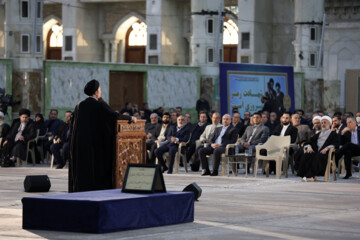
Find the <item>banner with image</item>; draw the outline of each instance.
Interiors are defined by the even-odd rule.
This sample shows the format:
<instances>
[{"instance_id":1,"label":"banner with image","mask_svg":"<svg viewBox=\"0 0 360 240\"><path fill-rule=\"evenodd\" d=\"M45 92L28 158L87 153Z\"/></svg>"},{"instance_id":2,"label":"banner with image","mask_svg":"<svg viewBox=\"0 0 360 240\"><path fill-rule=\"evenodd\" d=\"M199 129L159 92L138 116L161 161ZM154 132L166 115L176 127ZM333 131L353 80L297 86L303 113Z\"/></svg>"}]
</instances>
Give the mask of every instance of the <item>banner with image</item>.
<instances>
[{"instance_id":1,"label":"banner with image","mask_svg":"<svg viewBox=\"0 0 360 240\"><path fill-rule=\"evenodd\" d=\"M284 66L259 65L247 64L220 64L220 82L221 90L220 94L221 102L221 114L229 113L232 115L233 109L237 109L241 116L246 112L254 113L263 109L263 104L260 97L265 96L268 100L273 111L279 115L288 110L293 111L294 107L293 73L292 67Z\"/></svg>"}]
</instances>

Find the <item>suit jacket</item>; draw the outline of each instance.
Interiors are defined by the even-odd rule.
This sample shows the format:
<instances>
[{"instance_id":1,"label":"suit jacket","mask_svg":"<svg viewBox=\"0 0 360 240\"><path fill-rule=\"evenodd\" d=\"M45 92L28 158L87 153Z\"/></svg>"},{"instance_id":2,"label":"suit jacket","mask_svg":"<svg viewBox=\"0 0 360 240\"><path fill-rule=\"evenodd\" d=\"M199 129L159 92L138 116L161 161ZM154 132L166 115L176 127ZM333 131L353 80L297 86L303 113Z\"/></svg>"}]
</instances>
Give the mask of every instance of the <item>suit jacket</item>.
<instances>
[{"instance_id":1,"label":"suit jacket","mask_svg":"<svg viewBox=\"0 0 360 240\"><path fill-rule=\"evenodd\" d=\"M237 141L238 135L236 128L231 125L229 125L229 126L222 137L221 144L224 148L228 144L233 144ZM215 143L216 140L219 136L222 130L222 128L225 126L216 128L213 136L211 140L212 143Z\"/></svg>"},{"instance_id":2,"label":"suit jacket","mask_svg":"<svg viewBox=\"0 0 360 240\"><path fill-rule=\"evenodd\" d=\"M183 142L187 142L189 140L190 136L190 130L189 126L186 125L178 131L177 130L177 126L171 126L171 128L168 134L167 139L170 140L172 136L173 137L177 138L180 140L176 143L172 143L172 142L168 143L171 145L179 144L177 143Z\"/></svg>"},{"instance_id":3,"label":"suit jacket","mask_svg":"<svg viewBox=\"0 0 360 240\"><path fill-rule=\"evenodd\" d=\"M297 138L298 134L298 129L291 124L290 124L285 132L284 136L290 136L291 138L291 142L292 144L296 143ZM280 136L281 132L283 128L283 125L278 125L275 129L273 133L273 135L278 136Z\"/></svg>"},{"instance_id":4,"label":"suit jacket","mask_svg":"<svg viewBox=\"0 0 360 240\"><path fill-rule=\"evenodd\" d=\"M67 141L66 136L66 134L69 129L69 124L65 122L61 122L56 131L55 138L55 139L60 138L61 142L65 142Z\"/></svg>"},{"instance_id":5,"label":"suit jacket","mask_svg":"<svg viewBox=\"0 0 360 240\"><path fill-rule=\"evenodd\" d=\"M245 129L244 125L242 121L240 121L234 126L232 123L231 125L236 128L237 134L238 132L238 137L241 137L245 130Z\"/></svg>"},{"instance_id":6,"label":"suit jacket","mask_svg":"<svg viewBox=\"0 0 360 240\"><path fill-rule=\"evenodd\" d=\"M200 137L200 141L202 141L202 142L208 139L210 139L211 140L215 130L218 127L222 127L222 124L218 123L217 125L211 124L212 125L207 125L204 131L201 135Z\"/></svg>"},{"instance_id":7,"label":"suit jacket","mask_svg":"<svg viewBox=\"0 0 360 240\"><path fill-rule=\"evenodd\" d=\"M157 123L154 124L150 123L146 123L145 128L146 134L149 133L153 134L152 135L151 139L154 140L156 140L158 135L156 137L156 131L159 124L160 126L160 132L161 130L161 124Z\"/></svg>"},{"instance_id":8,"label":"suit jacket","mask_svg":"<svg viewBox=\"0 0 360 240\"><path fill-rule=\"evenodd\" d=\"M341 136L340 144L343 145L346 143L351 142L351 133L352 132L348 131L346 132L342 135ZM357 127L357 130L358 142L360 146L360 127Z\"/></svg>"},{"instance_id":9,"label":"suit jacket","mask_svg":"<svg viewBox=\"0 0 360 240\"><path fill-rule=\"evenodd\" d=\"M250 144L252 145L256 145L260 143L265 143L267 140L269 136L269 128L266 126L262 124L260 124L254 134L254 135L251 140ZM241 143L245 143L248 142L255 126L248 126L245 131L241 139Z\"/></svg>"},{"instance_id":10,"label":"suit jacket","mask_svg":"<svg viewBox=\"0 0 360 240\"><path fill-rule=\"evenodd\" d=\"M201 126L200 127L198 123L195 125L194 126L191 131L191 142L194 142L199 139L201 135L204 131L207 125L210 125L207 122L205 123Z\"/></svg>"},{"instance_id":11,"label":"suit jacket","mask_svg":"<svg viewBox=\"0 0 360 240\"><path fill-rule=\"evenodd\" d=\"M27 141L28 141L36 137L36 133L34 130L33 124L33 120L31 119L29 119L25 126L24 130L22 131L22 135L24 138L24 142L27 143ZM12 127L9 133L6 138L6 140L11 141L15 141L15 138L21 123L20 121L16 121Z\"/></svg>"},{"instance_id":12,"label":"suit jacket","mask_svg":"<svg viewBox=\"0 0 360 240\"><path fill-rule=\"evenodd\" d=\"M319 149L318 150L317 141L318 139L321 132L320 132L316 134L312 137L311 138L309 142L305 143L305 146L309 144L310 144L313 150L317 152L319 152L323 149L330 145L334 145L335 148L338 148L339 144L339 138L338 134L334 131L331 131L330 135L328 137L321 148Z\"/></svg>"},{"instance_id":13,"label":"suit jacket","mask_svg":"<svg viewBox=\"0 0 360 240\"><path fill-rule=\"evenodd\" d=\"M159 137L162 127L163 124L160 124L156 126L155 134L156 140ZM167 124L164 135L165 136L165 140L169 139L167 138L170 130L171 128L170 122L169 124Z\"/></svg>"}]
</instances>

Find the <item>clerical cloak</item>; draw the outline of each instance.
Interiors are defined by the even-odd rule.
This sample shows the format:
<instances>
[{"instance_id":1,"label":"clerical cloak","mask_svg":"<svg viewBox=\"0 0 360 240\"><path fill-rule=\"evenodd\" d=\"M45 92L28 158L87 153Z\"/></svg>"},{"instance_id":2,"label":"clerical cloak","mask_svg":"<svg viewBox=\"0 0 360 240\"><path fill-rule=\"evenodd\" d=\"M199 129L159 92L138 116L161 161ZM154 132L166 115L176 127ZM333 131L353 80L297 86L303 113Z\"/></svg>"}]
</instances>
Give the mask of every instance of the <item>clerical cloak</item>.
<instances>
[{"instance_id":1,"label":"clerical cloak","mask_svg":"<svg viewBox=\"0 0 360 240\"><path fill-rule=\"evenodd\" d=\"M87 191L109 189L113 188L113 169L115 165L115 132L117 119L126 120L131 120L131 116L120 115L112 110L104 101L100 100L99 101L92 97L88 97L77 105L74 111L71 126L70 156L69 177L69 192Z\"/></svg>"}]
</instances>

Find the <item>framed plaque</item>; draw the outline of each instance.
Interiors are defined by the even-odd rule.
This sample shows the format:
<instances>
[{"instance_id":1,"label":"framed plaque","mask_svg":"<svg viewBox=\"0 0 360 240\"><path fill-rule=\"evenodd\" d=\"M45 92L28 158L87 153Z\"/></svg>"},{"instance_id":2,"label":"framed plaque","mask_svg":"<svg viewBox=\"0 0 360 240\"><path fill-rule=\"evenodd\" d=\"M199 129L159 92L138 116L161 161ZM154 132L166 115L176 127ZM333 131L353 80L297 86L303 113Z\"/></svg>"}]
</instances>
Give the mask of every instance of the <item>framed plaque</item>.
<instances>
[{"instance_id":1,"label":"framed plaque","mask_svg":"<svg viewBox=\"0 0 360 240\"><path fill-rule=\"evenodd\" d=\"M123 183L122 192L137 193L149 193L162 192L166 192L164 181L160 165L133 164L129 163L127 166L127 168Z\"/></svg>"}]
</instances>

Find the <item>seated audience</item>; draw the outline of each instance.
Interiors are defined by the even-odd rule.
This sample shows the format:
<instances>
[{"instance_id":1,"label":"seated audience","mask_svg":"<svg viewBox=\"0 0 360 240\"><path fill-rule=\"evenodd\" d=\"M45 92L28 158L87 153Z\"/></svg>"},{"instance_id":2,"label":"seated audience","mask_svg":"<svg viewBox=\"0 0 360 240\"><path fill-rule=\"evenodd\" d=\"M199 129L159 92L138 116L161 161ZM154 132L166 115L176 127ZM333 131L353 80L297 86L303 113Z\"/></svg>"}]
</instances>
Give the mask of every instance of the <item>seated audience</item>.
<instances>
[{"instance_id":1,"label":"seated audience","mask_svg":"<svg viewBox=\"0 0 360 240\"><path fill-rule=\"evenodd\" d=\"M186 124L190 129L192 131L194 126L191 122L191 115L188 113L184 114L184 115L186 122Z\"/></svg>"},{"instance_id":2,"label":"seated audience","mask_svg":"<svg viewBox=\"0 0 360 240\"><path fill-rule=\"evenodd\" d=\"M339 144L339 139L338 134L330 129L332 122L331 118L327 116L321 117L321 129L318 133L313 136L309 142L305 143L304 150L304 154L301 155L301 159L299 161L299 167L297 173L298 176L303 178L303 181L314 181L314 177L319 176L323 176L325 172L327 163L329 149L333 148L337 148Z\"/></svg>"},{"instance_id":3,"label":"seated audience","mask_svg":"<svg viewBox=\"0 0 360 240\"><path fill-rule=\"evenodd\" d=\"M210 125L207 122L207 115L203 112L204 113L200 113L199 120L199 122L198 123L194 125L193 129L191 131L191 135L190 142L187 144L186 149L187 162L189 162L190 159L195 152L196 148L196 140L199 140L201 135L204 131L206 127L206 126Z\"/></svg>"},{"instance_id":4,"label":"seated audience","mask_svg":"<svg viewBox=\"0 0 360 240\"><path fill-rule=\"evenodd\" d=\"M333 121L331 129L333 130L331 131L336 131L336 133L340 135L342 131L345 127L342 123L341 120L342 119L338 116L333 116L332 121Z\"/></svg>"},{"instance_id":5,"label":"seated audience","mask_svg":"<svg viewBox=\"0 0 360 240\"><path fill-rule=\"evenodd\" d=\"M233 127L235 127L238 134L238 136L242 136L243 132L245 131L244 126L242 122L240 113L236 112L234 113L233 114L232 123L231 123Z\"/></svg>"},{"instance_id":6,"label":"seated audience","mask_svg":"<svg viewBox=\"0 0 360 240\"><path fill-rule=\"evenodd\" d=\"M171 126L169 123L170 117L168 112L165 112L162 117L162 124L158 124L156 127L154 134L154 135L151 136L156 140L152 141L147 141L147 149L150 150L149 158L147 159L147 163L154 164L156 156L155 156L154 152L157 147L157 145L161 146L168 143L168 141L167 137L170 130Z\"/></svg>"},{"instance_id":7,"label":"seated audience","mask_svg":"<svg viewBox=\"0 0 360 240\"><path fill-rule=\"evenodd\" d=\"M269 129L269 135L271 136L273 133L275 129L280 123L277 118L277 114L275 112L271 112L270 115L270 117L266 125Z\"/></svg>"},{"instance_id":8,"label":"seated audience","mask_svg":"<svg viewBox=\"0 0 360 240\"><path fill-rule=\"evenodd\" d=\"M125 106L120 112L122 114L124 114L126 112L131 116L132 116L134 112L133 105L131 102L127 102L126 101Z\"/></svg>"},{"instance_id":9,"label":"seated audience","mask_svg":"<svg viewBox=\"0 0 360 240\"><path fill-rule=\"evenodd\" d=\"M143 111L144 115L145 116L141 119L144 119L148 121L146 122L150 122L150 116L152 112L149 107L148 103L143 103L143 108L141 110ZM158 114L157 114L160 119L162 116L161 114L161 116Z\"/></svg>"},{"instance_id":10,"label":"seated audience","mask_svg":"<svg viewBox=\"0 0 360 240\"><path fill-rule=\"evenodd\" d=\"M211 139L211 145L206 147L199 150L199 154L201 161L203 171L202 176L206 175L217 176L218 174L218 170L221 159L221 155L225 152L227 144L232 144L236 142L238 135L236 129L231 124L231 118L229 114L225 114L222 119L223 126L215 129L214 135ZM208 160L206 156L213 153L214 164L213 162L213 173L210 172Z\"/></svg>"},{"instance_id":11,"label":"seated audience","mask_svg":"<svg viewBox=\"0 0 360 240\"><path fill-rule=\"evenodd\" d=\"M250 124L250 112L246 111L245 113L244 111L244 118L243 120L244 128L246 131L246 129Z\"/></svg>"},{"instance_id":12,"label":"seated audience","mask_svg":"<svg viewBox=\"0 0 360 240\"><path fill-rule=\"evenodd\" d=\"M49 119L45 121L46 126L48 130L47 134L46 134L47 136L42 139L43 141L44 149L44 153L46 153L50 151L50 147L52 143L52 140L60 124L64 122L58 118L58 110L54 109L51 109L49 113Z\"/></svg>"},{"instance_id":13,"label":"seated audience","mask_svg":"<svg viewBox=\"0 0 360 240\"><path fill-rule=\"evenodd\" d=\"M146 123L145 127L146 141L146 149L150 151L150 152L154 145L156 140L157 140L158 134L161 133L157 131L161 125L162 124L158 123L158 116L156 113L152 113L150 116L150 123ZM150 163L150 157L148 153L147 156L147 163Z\"/></svg>"},{"instance_id":14,"label":"seated audience","mask_svg":"<svg viewBox=\"0 0 360 240\"><path fill-rule=\"evenodd\" d=\"M243 134L241 138L238 139L239 145L239 151L240 153L245 152L245 149L252 148L256 145L260 143L265 143L267 140L269 136L269 128L263 124L261 122L261 113L257 112L253 114L251 118L253 125L247 127L244 134Z\"/></svg>"},{"instance_id":15,"label":"seated audience","mask_svg":"<svg viewBox=\"0 0 360 240\"><path fill-rule=\"evenodd\" d=\"M303 124L307 125L308 123L306 119L304 117L304 111L302 109L298 109L297 111L296 109L296 113L299 115L300 119L300 125L304 125Z\"/></svg>"},{"instance_id":16,"label":"seated audience","mask_svg":"<svg viewBox=\"0 0 360 240\"><path fill-rule=\"evenodd\" d=\"M194 171L199 171L201 161L199 158L199 150L203 148L204 148L204 144L209 144L216 128L218 127L222 127L222 125L220 122L220 114L216 112L215 111L212 115L212 124L205 127L205 129L201 135L199 139L202 145L200 145L196 150L195 161L192 165L191 163L191 170Z\"/></svg>"},{"instance_id":17,"label":"seated audience","mask_svg":"<svg viewBox=\"0 0 360 240\"><path fill-rule=\"evenodd\" d=\"M352 166L352 162L351 158L354 156L359 156L360 154L360 127L358 127L355 118L351 116L347 117L347 127L344 128L341 133L341 141L343 145L343 147L339 149L336 155L336 162L338 162L341 157L344 156L345 165L346 173L344 179L349 179L352 175L351 171Z\"/></svg>"},{"instance_id":18,"label":"seated audience","mask_svg":"<svg viewBox=\"0 0 360 240\"><path fill-rule=\"evenodd\" d=\"M45 135L47 131L47 127L45 123L43 115L40 113L36 113L35 115L34 128L36 134L38 130L39 132L39 136L43 136ZM37 147L35 147L35 153L36 163L40 163L40 158L42 162L43 159L41 159L40 154ZM43 139L39 138L38 139L36 145L42 148L43 148Z\"/></svg>"},{"instance_id":19,"label":"seated audience","mask_svg":"<svg viewBox=\"0 0 360 240\"><path fill-rule=\"evenodd\" d=\"M179 107L176 107L175 111L177 116L183 115L182 112L182 107L178 106Z\"/></svg>"},{"instance_id":20,"label":"seated audience","mask_svg":"<svg viewBox=\"0 0 360 240\"><path fill-rule=\"evenodd\" d=\"M314 135L320 132L322 128L321 125L321 117L319 116L315 116L312 121L313 125L313 130L312 128L313 135Z\"/></svg>"},{"instance_id":21,"label":"seated audience","mask_svg":"<svg viewBox=\"0 0 360 240\"><path fill-rule=\"evenodd\" d=\"M290 120L291 114L288 112L284 112L281 118L281 125L278 125L276 129L274 130L273 135L276 136L290 136L291 138L291 144L295 144L297 140L298 133L298 129L291 124ZM270 166L269 173L274 172L276 175L276 165L274 161L270 161ZM290 148L289 153L290 155L294 154L294 151L298 149L294 146L295 147ZM306 126L308 125L303 125Z\"/></svg>"},{"instance_id":22,"label":"seated audience","mask_svg":"<svg viewBox=\"0 0 360 240\"><path fill-rule=\"evenodd\" d=\"M176 112L172 112L171 114L169 111L170 115L170 125L176 126L177 124L177 116Z\"/></svg>"},{"instance_id":23,"label":"seated audience","mask_svg":"<svg viewBox=\"0 0 360 240\"><path fill-rule=\"evenodd\" d=\"M8 135L7 135L3 144L4 148L3 149L4 155L10 155L10 159L13 163L18 158L25 162L27 153L26 151L27 147L27 142L32 139L36 137L36 133L35 133L33 125L33 121L30 117L31 112L27 109L22 109L18 112L20 117L18 122L16 120L10 131Z\"/></svg>"},{"instance_id":24,"label":"seated audience","mask_svg":"<svg viewBox=\"0 0 360 240\"><path fill-rule=\"evenodd\" d=\"M310 141L310 139L313 135L313 133L309 127L308 125L300 125L300 116L297 114L293 114L291 117L291 121L293 126L297 128L298 132L297 142L296 142L299 146L306 142Z\"/></svg>"},{"instance_id":25,"label":"seated audience","mask_svg":"<svg viewBox=\"0 0 360 240\"><path fill-rule=\"evenodd\" d=\"M178 147L180 142L186 142L189 140L190 134L190 130L188 126L186 126L186 122L184 116L180 115L177 119L177 126L172 126L168 135L168 138L169 142L160 147L154 151L156 156L158 159L159 163L162 167L162 172L168 171L167 174L172 174L173 170L173 166L175 158L176 152L178 151ZM163 154L166 152L169 152L169 167L167 167L163 158Z\"/></svg>"},{"instance_id":26,"label":"seated audience","mask_svg":"<svg viewBox=\"0 0 360 240\"><path fill-rule=\"evenodd\" d=\"M4 117L4 113L0 111L0 137L2 140L0 148L1 148L3 144L6 137L10 130L10 126L6 123L5 124Z\"/></svg>"},{"instance_id":27,"label":"seated audience","mask_svg":"<svg viewBox=\"0 0 360 240\"><path fill-rule=\"evenodd\" d=\"M69 129L72 112L70 111L66 111L65 116L65 122L64 122L59 126L55 136L53 140L53 143L50 148L51 152L54 156L54 161L57 165L58 163L57 169L61 169L66 165L66 161L68 160L70 156L69 147L69 141L70 129ZM60 151L61 148L63 151L63 156L61 156Z\"/></svg>"}]
</instances>

